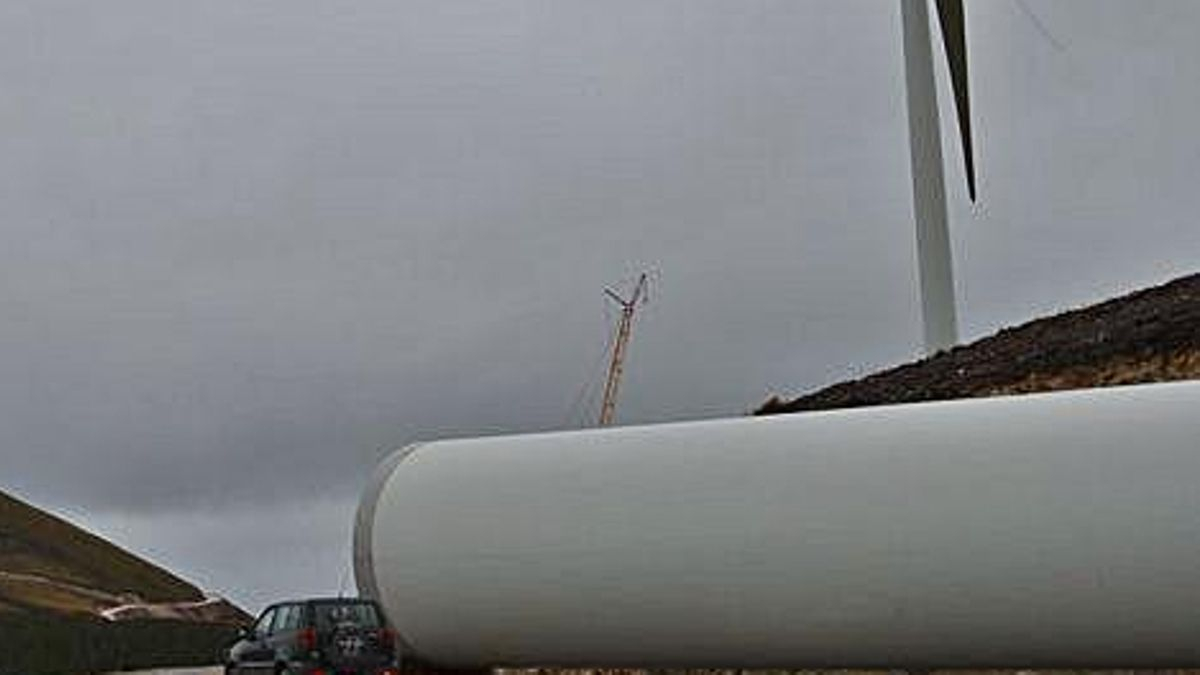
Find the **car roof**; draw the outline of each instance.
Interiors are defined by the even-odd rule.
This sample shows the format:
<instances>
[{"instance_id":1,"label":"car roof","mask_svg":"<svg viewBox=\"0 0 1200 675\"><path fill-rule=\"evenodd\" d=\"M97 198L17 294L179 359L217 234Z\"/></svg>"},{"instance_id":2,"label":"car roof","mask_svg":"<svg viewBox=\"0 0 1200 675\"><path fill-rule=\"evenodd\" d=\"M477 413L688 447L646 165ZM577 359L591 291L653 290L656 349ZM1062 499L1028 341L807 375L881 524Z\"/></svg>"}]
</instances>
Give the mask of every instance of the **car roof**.
<instances>
[{"instance_id":1,"label":"car roof","mask_svg":"<svg viewBox=\"0 0 1200 675\"><path fill-rule=\"evenodd\" d=\"M302 604L306 605L317 604L369 604L378 607L378 604L372 599L366 598L344 597L316 597L312 598L305 598L285 600L281 600L270 604L263 609L263 613L272 609L284 606Z\"/></svg>"}]
</instances>

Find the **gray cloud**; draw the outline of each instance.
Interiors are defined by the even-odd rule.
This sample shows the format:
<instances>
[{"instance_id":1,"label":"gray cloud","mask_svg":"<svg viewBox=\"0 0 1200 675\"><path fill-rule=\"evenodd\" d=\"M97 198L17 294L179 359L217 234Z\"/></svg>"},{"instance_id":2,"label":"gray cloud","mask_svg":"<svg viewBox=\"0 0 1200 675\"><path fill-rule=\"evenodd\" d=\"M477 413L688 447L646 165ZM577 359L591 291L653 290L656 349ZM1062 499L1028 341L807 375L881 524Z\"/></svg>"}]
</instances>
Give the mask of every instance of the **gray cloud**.
<instances>
[{"instance_id":1,"label":"gray cloud","mask_svg":"<svg viewBox=\"0 0 1200 675\"><path fill-rule=\"evenodd\" d=\"M914 357L919 345L898 24L894 4L880 1L444 2L86 3L8 2L0 12L0 226L5 244L0 250L0 485L150 548L215 585L244 589L250 554L238 553L256 513L278 513L318 495L343 505L321 513L343 515L380 452L419 438L560 428L606 337L601 286L651 267L661 274L636 335L619 416L629 423L741 414L773 392L797 392ZM1200 83L1193 33L1200 7L1188 1L1029 0L1040 26L1012 3L971 3L968 16L982 201L972 208L955 182L954 232L964 327L967 336L1195 270L1200 238L1194 220L1200 141L1191 118ZM214 552L200 569L175 523L204 517L241 526L203 528ZM345 545L323 524L311 536L323 552ZM298 569L271 590L304 589L312 576Z\"/></svg>"}]
</instances>

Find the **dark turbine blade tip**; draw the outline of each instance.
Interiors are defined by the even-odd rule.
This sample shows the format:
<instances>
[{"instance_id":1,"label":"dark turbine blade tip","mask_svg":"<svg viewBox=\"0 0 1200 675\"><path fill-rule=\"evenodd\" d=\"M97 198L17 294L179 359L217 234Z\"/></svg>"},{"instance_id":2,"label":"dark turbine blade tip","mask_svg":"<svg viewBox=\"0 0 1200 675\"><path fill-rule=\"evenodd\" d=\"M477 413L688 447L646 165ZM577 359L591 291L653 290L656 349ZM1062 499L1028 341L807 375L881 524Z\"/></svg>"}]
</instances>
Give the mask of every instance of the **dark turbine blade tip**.
<instances>
[{"instance_id":1,"label":"dark turbine blade tip","mask_svg":"<svg viewBox=\"0 0 1200 675\"><path fill-rule=\"evenodd\" d=\"M976 178L971 126L964 10L963 0L936 0L937 10L942 31L943 44L948 62L963 153L969 196L973 202L976 198Z\"/></svg>"}]
</instances>

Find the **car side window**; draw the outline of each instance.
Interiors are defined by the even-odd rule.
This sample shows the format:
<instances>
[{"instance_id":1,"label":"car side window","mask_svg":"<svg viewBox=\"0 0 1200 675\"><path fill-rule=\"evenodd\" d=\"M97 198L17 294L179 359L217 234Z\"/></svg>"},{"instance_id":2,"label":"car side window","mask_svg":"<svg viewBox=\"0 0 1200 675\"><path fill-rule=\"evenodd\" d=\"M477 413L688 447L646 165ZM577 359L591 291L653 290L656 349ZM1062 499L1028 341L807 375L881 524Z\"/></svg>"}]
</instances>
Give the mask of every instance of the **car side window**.
<instances>
[{"instance_id":1,"label":"car side window","mask_svg":"<svg viewBox=\"0 0 1200 675\"><path fill-rule=\"evenodd\" d=\"M294 628L297 630L303 629L307 624L305 617L305 607L303 604L295 605L295 611L293 616L294 624Z\"/></svg>"},{"instance_id":2,"label":"car side window","mask_svg":"<svg viewBox=\"0 0 1200 675\"><path fill-rule=\"evenodd\" d=\"M256 623L254 629L255 633L260 636L269 634L272 622L278 612L277 608L272 607L266 610Z\"/></svg>"},{"instance_id":3,"label":"car side window","mask_svg":"<svg viewBox=\"0 0 1200 675\"><path fill-rule=\"evenodd\" d=\"M289 629L290 619L295 610L295 605L286 605L279 608L272 623L272 633L277 633Z\"/></svg>"},{"instance_id":4,"label":"car side window","mask_svg":"<svg viewBox=\"0 0 1200 675\"><path fill-rule=\"evenodd\" d=\"M285 630L294 631L301 628L301 619L302 607L299 605L290 605L284 621L283 627Z\"/></svg>"}]
</instances>

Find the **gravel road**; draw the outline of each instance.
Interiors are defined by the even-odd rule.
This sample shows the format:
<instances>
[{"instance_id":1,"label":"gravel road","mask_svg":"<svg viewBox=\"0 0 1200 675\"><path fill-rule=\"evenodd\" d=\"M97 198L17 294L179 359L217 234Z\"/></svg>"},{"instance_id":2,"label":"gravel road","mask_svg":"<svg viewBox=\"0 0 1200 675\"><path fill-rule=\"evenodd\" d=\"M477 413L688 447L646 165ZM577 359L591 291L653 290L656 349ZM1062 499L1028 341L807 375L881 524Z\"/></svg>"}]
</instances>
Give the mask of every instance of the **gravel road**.
<instances>
[{"instance_id":1,"label":"gravel road","mask_svg":"<svg viewBox=\"0 0 1200 675\"><path fill-rule=\"evenodd\" d=\"M209 668L177 668L170 670L127 670L122 673L110 673L107 675L222 675L222 671L220 665L215 665L215 667Z\"/></svg>"}]
</instances>

